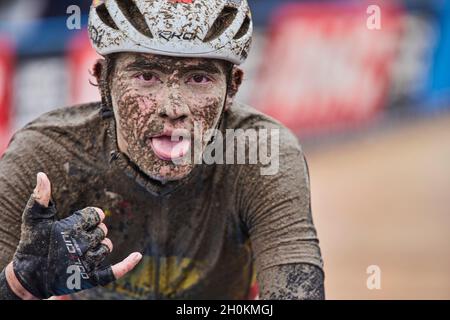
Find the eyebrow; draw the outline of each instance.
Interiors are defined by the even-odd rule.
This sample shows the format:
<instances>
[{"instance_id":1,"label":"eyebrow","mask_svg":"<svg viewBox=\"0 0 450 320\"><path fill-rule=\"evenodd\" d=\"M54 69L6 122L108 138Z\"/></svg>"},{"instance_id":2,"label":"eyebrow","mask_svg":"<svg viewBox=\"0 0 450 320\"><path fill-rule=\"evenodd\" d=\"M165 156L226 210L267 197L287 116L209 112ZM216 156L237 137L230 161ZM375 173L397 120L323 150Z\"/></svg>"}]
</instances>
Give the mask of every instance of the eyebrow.
<instances>
[{"instance_id":1,"label":"eyebrow","mask_svg":"<svg viewBox=\"0 0 450 320\"><path fill-rule=\"evenodd\" d=\"M137 57L136 60L129 64L126 68L127 70L132 71L153 70L157 70L165 74L169 74L173 73L176 69L159 62L146 59L142 57ZM181 74L185 74L189 72L196 71L203 71L212 74L220 74L220 69L212 62L200 62L199 64L186 66L177 69Z\"/></svg>"},{"instance_id":2,"label":"eyebrow","mask_svg":"<svg viewBox=\"0 0 450 320\"><path fill-rule=\"evenodd\" d=\"M211 62L202 62L198 64L190 66L183 67L179 69L181 74L183 74L194 71L202 71L206 72L210 74L220 74L220 70L216 65Z\"/></svg>"},{"instance_id":3,"label":"eyebrow","mask_svg":"<svg viewBox=\"0 0 450 320\"><path fill-rule=\"evenodd\" d=\"M160 71L164 73L170 73L170 71L166 66L159 62L155 61L150 61L150 60L139 57L138 58L127 66L126 65L126 70L133 71L144 70L148 70L150 69L155 70L155 69Z\"/></svg>"}]
</instances>

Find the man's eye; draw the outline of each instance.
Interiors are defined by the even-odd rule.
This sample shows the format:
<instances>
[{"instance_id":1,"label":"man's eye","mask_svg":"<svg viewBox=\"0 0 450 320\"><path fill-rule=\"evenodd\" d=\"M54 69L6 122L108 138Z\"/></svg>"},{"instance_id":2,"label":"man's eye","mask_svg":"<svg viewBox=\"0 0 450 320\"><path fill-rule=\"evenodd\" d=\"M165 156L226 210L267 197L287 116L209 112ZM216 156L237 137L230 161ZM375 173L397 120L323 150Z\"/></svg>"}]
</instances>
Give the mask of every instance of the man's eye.
<instances>
[{"instance_id":1,"label":"man's eye","mask_svg":"<svg viewBox=\"0 0 450 320\"><path fill-rule=\"evenodd\" d=\"M189 78L188 82L190 83L201 84L205 84L211 82L212 80L208 77L204 75L200 75L199 73L199 75L195 75Z\"/></svg>"},{"instance_id":2,"label":"man's eye","mask_svg":"<svg viewBox=\"0 0 450 320\"><path fill-rule=\"evenodd\" d=\"M153 83L158 82L160 81L158 77L153 74L149 73L146 73L139 75L137 78L142 81L149 83Z\"/></svg>"}]
</instances>

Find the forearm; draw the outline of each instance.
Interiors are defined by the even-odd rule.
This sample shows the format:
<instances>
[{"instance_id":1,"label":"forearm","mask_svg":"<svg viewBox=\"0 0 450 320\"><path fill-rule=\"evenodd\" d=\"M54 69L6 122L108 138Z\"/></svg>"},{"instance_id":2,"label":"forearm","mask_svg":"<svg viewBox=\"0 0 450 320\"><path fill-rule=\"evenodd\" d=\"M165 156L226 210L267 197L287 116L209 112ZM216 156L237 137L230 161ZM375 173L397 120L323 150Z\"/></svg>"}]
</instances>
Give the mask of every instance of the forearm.
<instances>
[{"instance_id":1,"label":"forearm","mask_svg":"<svg viewBox=\"0 0 450 320\"><path fill-rule=\"evenodd\" d=\"M279 300L325 300L324 283L324 275L321 269L315 266L307 264L290 264L270 268L262 272L258 276L258 280L260 287L260 299Z\"/></svg>"},{"instance_id":2,"label":"forearm","mask_svg":"<svg viewBox=\"0 0 450 320\"><path fill-rule=\"evenodd\" d=\"M0 300L21 300L13 291L9 285L7 280L6 277L6 267L0 274Z\"/></svg>"},{"instance_id":3,"label":"forearm","mask_svg":"<svg viewBox=\"0 0 450 320\"><path fill-rule=\"evenodd\" d=\"M10 263L0 274L0 300L35 300L36 298L32 295L26 290L25 290L16 277L14 273L12 263Z\"/></svg>"}]
</instances>

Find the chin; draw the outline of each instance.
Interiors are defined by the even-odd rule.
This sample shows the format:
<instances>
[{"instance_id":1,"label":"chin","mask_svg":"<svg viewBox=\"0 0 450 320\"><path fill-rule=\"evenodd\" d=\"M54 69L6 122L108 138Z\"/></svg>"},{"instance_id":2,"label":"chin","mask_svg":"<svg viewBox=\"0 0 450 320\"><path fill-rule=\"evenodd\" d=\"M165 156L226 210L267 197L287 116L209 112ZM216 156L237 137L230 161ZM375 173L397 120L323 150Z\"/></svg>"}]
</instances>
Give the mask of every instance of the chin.
<instances>
[{"instance_id":1,"label":"chin","mask_svg":"<svg viewBox=\"0 0 450 320\"><path fill-rule=\"evenodd\" d=\"M172 182L181 180L189 176L190 173L192 172L193 168L192 166L178 166L168 165L160 168L159 172L152 172L146 173L149 177L162 183Z\"/></svg>"}]
</instances>

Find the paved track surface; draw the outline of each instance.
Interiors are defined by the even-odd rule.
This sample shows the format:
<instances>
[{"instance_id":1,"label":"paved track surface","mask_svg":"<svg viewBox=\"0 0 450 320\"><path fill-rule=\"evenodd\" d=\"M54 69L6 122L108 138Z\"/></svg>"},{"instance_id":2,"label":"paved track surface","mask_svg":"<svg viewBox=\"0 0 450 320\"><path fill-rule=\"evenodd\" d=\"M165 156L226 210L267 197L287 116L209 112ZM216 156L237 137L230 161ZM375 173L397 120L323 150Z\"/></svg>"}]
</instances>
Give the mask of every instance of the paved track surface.
<instances>
[{"instance_id":1,"label":"paved track surface","mask_svg":"<svg viewBox=\"0 0 450 320\"><path fill-rule=\"evenodd\" d=\"M450 114L430 119L416 120L391 126L355 139L305 150L310 164L314 219L318 230L325 262L327 299L450 299ZM368 275L366 270L371 264L381 267L381 290L368 290L366 283Z\"/></svg>"}]
</instances>

